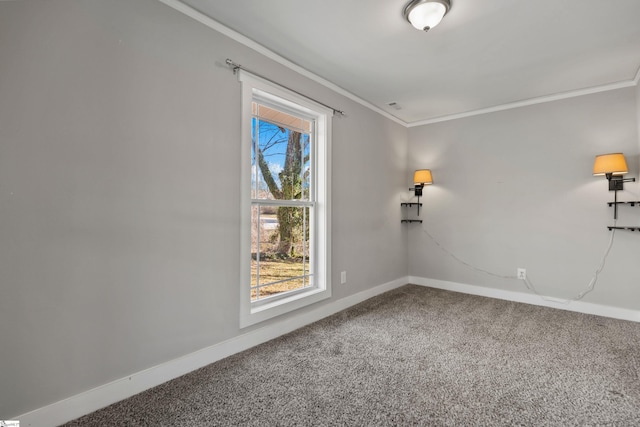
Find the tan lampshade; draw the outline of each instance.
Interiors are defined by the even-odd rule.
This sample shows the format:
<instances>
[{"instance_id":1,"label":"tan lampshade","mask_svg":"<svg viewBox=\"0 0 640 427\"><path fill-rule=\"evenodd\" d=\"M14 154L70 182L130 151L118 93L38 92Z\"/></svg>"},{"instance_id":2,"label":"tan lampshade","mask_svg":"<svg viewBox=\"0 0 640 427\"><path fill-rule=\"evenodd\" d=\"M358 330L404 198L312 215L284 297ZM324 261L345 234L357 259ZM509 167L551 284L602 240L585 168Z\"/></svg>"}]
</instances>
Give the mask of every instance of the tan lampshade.
<instances>
[{"instance_id":1,"label":"tan lampshade","mask_svg":"<svg viewBox=\"0 0 640 427\"><path fill-rule=\"evenodd\" d=\"M419 184L428 185L433 184L432 175L430 170L428 169L425 169L421 170L416 170L414 174L414 184Z\"/></svg>"},{"instance_id":2,"label":"tan lampshade","mask_svg":"<svg viewBox=\"0 0 640 427\"><path fill-rule=\"evenodd\" d=\"M607 174L618 175L622 175L628 173L628 169L626 161L622 153L609 153L611 154L596 155L593 170L593 175L598 176Z\"/></svg>"}]
</instances>

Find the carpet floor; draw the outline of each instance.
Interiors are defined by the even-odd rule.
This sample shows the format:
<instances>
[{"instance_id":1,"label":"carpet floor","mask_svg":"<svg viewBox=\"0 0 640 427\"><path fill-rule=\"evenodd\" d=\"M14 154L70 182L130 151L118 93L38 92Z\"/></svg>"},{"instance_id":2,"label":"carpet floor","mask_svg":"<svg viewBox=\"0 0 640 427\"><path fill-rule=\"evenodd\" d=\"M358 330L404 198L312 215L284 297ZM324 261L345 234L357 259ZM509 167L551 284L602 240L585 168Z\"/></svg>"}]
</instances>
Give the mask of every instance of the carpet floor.
<instances>
[{"instance_id":1,"label":"carpet floor","mask_svg":"<svg viewBox=\"0 0 640 427\"><path fill-rule=\"evenodd\" d=\"M452 426L640 426L640 323L636 323L422 287L408 284L279 338L217 362L74 421L65 426Z\"/></svg>"}]
</instances>

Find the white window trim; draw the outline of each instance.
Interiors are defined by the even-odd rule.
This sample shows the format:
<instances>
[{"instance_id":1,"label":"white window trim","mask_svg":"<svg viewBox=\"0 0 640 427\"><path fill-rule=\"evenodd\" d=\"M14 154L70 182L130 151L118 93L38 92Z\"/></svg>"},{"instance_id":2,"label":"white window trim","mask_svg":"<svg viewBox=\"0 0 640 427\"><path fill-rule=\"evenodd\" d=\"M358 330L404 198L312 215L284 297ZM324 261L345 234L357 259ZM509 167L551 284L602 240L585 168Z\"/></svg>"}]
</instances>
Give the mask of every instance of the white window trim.
<instances>
[{"instance_id":1,"label":"white window trim","mask_svg":"<svg viewBox=\"0 0 640 427\"><path fill-rule=\"evenodd\" d=\"M241 142L240 193L241 200L240 255L241 259L240 286L240 328L250 326L318 302L331 297L331 222L330 217L331 161L331 122L333 111L293 92L243 70L238 70L238 77L242 85ZM280 298L255 304L250 301L251 271L251 166L251 122L252 116L251 107L254 91L259 91L261 97L266 99L270 96L279 103L286 99L297 111L301 108L316 119L316 137L319 142L324 138L324 143L315 143L315 152L316 170L325 172L317 175L315 181L316 198L317 202L315 224L317 231L315 241L316 256L314 274L318 287L294 292Z\"/></svg>"}]
</instances>

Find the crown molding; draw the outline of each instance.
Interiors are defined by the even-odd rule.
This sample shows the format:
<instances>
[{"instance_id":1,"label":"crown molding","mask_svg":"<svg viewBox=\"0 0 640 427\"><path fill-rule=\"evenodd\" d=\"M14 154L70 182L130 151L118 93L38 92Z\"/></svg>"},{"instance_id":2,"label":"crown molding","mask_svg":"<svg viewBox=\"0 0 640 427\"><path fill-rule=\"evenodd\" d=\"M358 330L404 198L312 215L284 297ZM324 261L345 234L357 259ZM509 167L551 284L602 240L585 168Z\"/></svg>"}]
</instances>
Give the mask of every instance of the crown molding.
<instances>
[{"instance_id":1,"label":"crown molding","mask_svg":"<svg viewBox=\"0 0 640 427\"><path fill-rule=\"evenodd\" d=\"M560 93L518 101L466 112L443 116L425 120L408 123L407 128L426 125L453 120L502 111L561 100L608 91L624 88L636 86L640 75L640 70L634 80L620 82Z\"/></svg>"},{"instance_id":2,"label":"crown molding","mask_svg":"<svg viewBox=\"0 0 640 427\"><path fill-rule=\"evenodd\" d=\"M157 0L160 2L178 11L212 29L282 65L294 71L359 104L403 126L407 126L406 122L396 117L327 80L286 59L274 52L251 39L229 28L210 17L183 3L179 0Z\"/></svg>"},{"instance_id":3,"label":"crown molding","mask_svg":"<svg viewBox=\"0 0 640 427\"><path fill-rule=\"evenodd\" d=\"M160 2L184 14L214 30L282 65L371 110L407 128L421 126L486 114L566 99L603 92L636 86L640 83L640 67L636 73L635 77L631 80L614 83L527 99L480 109L411 122L407 122L368 102L337 85L288 60L251 39L229 28L210 17L183 3L179 0L157 0Z\"/></svg>"}]
</instances>

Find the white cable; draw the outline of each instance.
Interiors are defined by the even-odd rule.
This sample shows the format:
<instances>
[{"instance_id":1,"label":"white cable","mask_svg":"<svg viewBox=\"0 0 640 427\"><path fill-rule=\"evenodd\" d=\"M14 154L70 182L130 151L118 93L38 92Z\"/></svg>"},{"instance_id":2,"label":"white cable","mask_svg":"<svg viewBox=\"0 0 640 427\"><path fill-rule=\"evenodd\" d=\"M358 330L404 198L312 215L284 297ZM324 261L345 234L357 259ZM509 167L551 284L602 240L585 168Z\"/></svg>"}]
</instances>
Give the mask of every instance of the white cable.
<instances>
[{"instance_id":1,"label":"white cable","mask_svg":"<svg viewBox=\"0 0 640 427\"><path fill-rule=\"evenodd\" d=\"M444 252L452 258L458 262L473 270L492 276L505 279L517 279L517 276L503 275L496 274L491 272L474 266L462 260L452 253L450 252L443 246L428 232L423 225L423 232Z\"/></svg>"},{"instance_id":2,"label":"white cable","mask_svg":"<svg viewBox=\"0 0 640 427\"><path fill-rule=\"evenodd\" d=\"M612 228L609 242L599 265L586 288L580 293L572 299L559 299L546 297L538 293L535 287L527 276L523 281L525 282L525 286L544 300L564 304L568 304L574 301L578 301L594 289L599 275L604 268L608 256L613 244L615 233L615 229L616 228ZM615 227L617 221L614 221L614 227Z\"/></svg>"},{"instance_id":3,"label":"white cable","mask_svg":"<svg viewBox=\"0 0 640 427\"><path fill-rule=\"evenodd\" d=\"M557 303L568 304L574 301L578 301L594 289L599 275L604 268L608 256L613 245L615 233L615 228L612 228L609 242L599 265L586 288L572 299L559 299L547 297L539 293L530 279L527 276L523 281L526 288L544 300ZM518 279L518 276L504 275L500 275L474 266L462 260L442 246L423 226L422 229L425 234L445 253L458 262L471 269L491 276L506 279ZM614 221L613 227L615 227L617 221Z\"/></svg>"}]
</instances>

